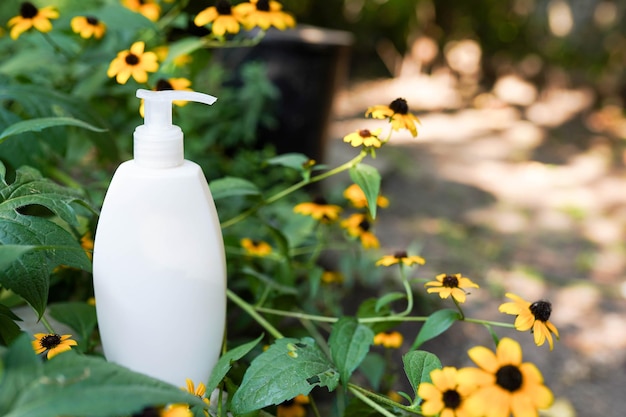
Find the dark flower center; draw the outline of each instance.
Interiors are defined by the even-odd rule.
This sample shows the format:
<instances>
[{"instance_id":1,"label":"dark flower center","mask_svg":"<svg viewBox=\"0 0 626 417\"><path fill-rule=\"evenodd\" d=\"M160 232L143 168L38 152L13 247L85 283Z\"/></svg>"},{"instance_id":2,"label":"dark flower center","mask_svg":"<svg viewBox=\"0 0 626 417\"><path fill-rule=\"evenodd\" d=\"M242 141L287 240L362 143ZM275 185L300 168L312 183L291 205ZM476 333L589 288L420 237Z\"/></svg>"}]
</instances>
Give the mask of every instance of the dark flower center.
<instances>
[{"instance_id":1,"label":"dark flower center","mask_svg":"<svg viewBox=\"0 0 626 417\"><path fill-rule=\"evenodd\" d=\"M534 315L535 319L544 322L548 321L550 317L552 309L551 303L547 301L540 300L535 302L531 304L529 308L532 314Z\"/></svg>"},{"instance_id":2,"label":"dark flower center","mask_svg":"<svg viewBox=\"0 0 626 417\"><path fill-rule=\"evenodd\" d=\"M140 60L139 59L135 54L130 53L128 54L127 54L125 58L125 62L129 65L134 66L138 64Z\"/></svg>"},{"instance_id":3,"label":"dark flower center","mask_svg":"<svg viewBox=\"0 0 626 417\"><path fill-rule=\"evenodd\" d=\"M402 98L396 98L389 106L389 107L394 113L401 114L408 114L409 109L406 100Z\"/></svg>"},{"instance_id":4,"label":"dark flower center","mask_svg":"<svg viewBox=\"0 0 626 417\"><path fill-rule=\"evenodd\" d=\"M371 132L367 129L362 129L364 130L359 130L358 133L361 137L366 138L370 137L372 136Z\"/></svg>"},{"instance_id":5,"label":"dark flower center","mask_svg":"<svg viewBox=\"0 0 626 417\"><path fill-rule=\"evenodd\" d=\"M159 417L160 413L158 409L154 407L146 407L145 409L138 413L133 414L132 417Z\"/></svg>"},{"instance_id":6,"label":"dark flower center","mask_svg":"<svg viewBox=\"0 0 626 417\"><path fill-rule=\"evenodd\" d=\"M230 15L232 14L231 5L229 1L225 0L219 0L215 6L219 15Z\"/></svg>"},{"instance_id":7,"label":"dark flower center","mask_svg":"<svg viewBox=\"0 0 626 417\"><path fill-rule=\"evenodd\" d=\"M162 78L157 81L155 89L158 91L173 90L175 90L170 82Z\"/></svg>"},{"instance_id":8,"label":"dark flower center","mask_svg":"<svg viewBox=\"0 0 626 417\"><path fill-rule=\"evenodd\" d=\"M98 26L99 22L100 21L96 18L91 16L87 16L86 19L87 23L90 25L94 26Z\"/></svg>"},{"instance_id":9,"label":"dark flower center","mask_svg":"<svg viewBox=\"0 0 626 417\"><path fill-rule=\"evenodd\" d=\"M358 225L360 229L364 232L365 232L369 231L370 227L370 223L366 220L362 220Z\"/></svg>"},{"instance_id":10,"label":"dark flower center","mask_svg":"<svg viewBox=\"0 0 626 417\"><path fill-rule=\"evenodd\" d=\"M51 349L56 347L60 344L61 340L61 337L57 334L50 334L45 336L40 339L40 345L45 348L47 349Z\"/></svg>"},{"instance_id":11,"label":"dark flower center","mask_svg":"<svg viewBox=\"0 0 626 417\"><path fill-rule=\"evenodd\" d=\"M453 288L458 288L459 282L457 277L452 275L447 275L443 278L442 283L443 287Z\"/></svg>"},{"instance_id":12,"label":"dark flower center","mask_svg":"<svg viewBox=\"0 0 626 417\"><path fill-rule=\"evenodd\" d=\"M263 11L267 12L271 10L270 9L269 0L258 0L257 4L256 2L256 7L258 11Z\"/></svg>"},{"instance_id":13,"label":"dark flower center","mask_svg":"<svg viewBox=\"0 0 626 417\"><path fill-rule=\"evenodd\" d=\"M396 259L401 259L409 257L406 251L399 251L393 254Z\"/></svg>"},{"instance_id":14,"label":"dark flower center","mask_svg":"<svg viewBox=\"0 0 626 417\"><path fill-rule=\"evenodd\" d=\"M459 407L461 403L461 397L459 393L455 390L448 390L443 393L442 397L444 404L446 408L455 409Z\"/></svg>"},{"instance_id":15,"label":"dark flower center","mask_svg":"<svg viewBox=\"0 0 626 417\"><path fill-rule=\"evenodd\" d=\"M319 196L314 198L313 203L317 205L327 205L328 203L326 199L323 197Z\"/></svg>"},{"instance_id":16,"label":"dark flower center","mask_svg":"<svg viewBox=\"0 0 626 417\"><path fill-rule=\"evenodd\" d=\"M20 14L23 18L27 19L31 19L38 15L38 11L39 12L36 6L29 2L23 2L20 7Z\"/></svg>"},{"instance_id":17,"label":"dark flower center","mask_svg":"<svg viewBox=\"0 0 626 417\"><path fill-rule=\"evenodd\" d=\"M505 365L498 369L496 373L496 383L503 388L511 392L517 391L522 385L523 380L523 376L519 368L513 365Z\"/></svg>"}]
</instances>

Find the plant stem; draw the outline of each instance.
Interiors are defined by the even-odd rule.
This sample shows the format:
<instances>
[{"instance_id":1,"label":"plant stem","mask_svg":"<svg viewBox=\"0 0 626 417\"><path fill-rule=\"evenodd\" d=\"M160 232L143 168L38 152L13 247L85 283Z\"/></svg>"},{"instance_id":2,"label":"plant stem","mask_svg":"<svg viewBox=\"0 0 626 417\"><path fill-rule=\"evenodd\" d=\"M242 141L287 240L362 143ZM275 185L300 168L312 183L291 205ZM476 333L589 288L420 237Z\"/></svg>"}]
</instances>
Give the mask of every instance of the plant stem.
<instances>
[{"instance_id":1,"label":"plant stem","mask_svg":"<svg viewBox=\"0 0 626 417\"><path fill-rule=\"evenodd\" d=\"M337 317L315 315L297 312L291 312L262 307L256 307L254 308L257 312L294 318L302 320L307 320L320 322L333 323L339 320ZM427 316L412 316L390 315L392 316L376 317L370 317L358 318L359 323L374 323L394 321L410 321L417 322L426 321Z\"/></svg>"},{"instance_id":2,"label":"plant stem","mask_svg":"<svg viewBox=\"0 0 626 417\"><path fill-rule=\"evenodd\" d=\"M304 179L293 185L271 196L259 204L252 207L236 216L221 223L221 228L224 229L238 223L253 214L261 207L271 204L300 189L307 185L317 182L351 168L365 158L367 152L363 149L358 155L347 162L335 168L313 177L309 179Z\"/></svg>"},{"instance_id":3,"label":"plant stem","mask_svg":"<svg viewBox=\"0 0 626 417\"><path fill-rule=\"evenodd\" d=\"M255 311L254 307L238 296L233 292L227 288L227 297L236 304L240 307L254 319L259 324L269 332L274 338L279 339L284 337L280 332L263 317Z\"/></svg>"},{"instance_id":4,"label":"plant stem","mask_svg":"<svg viewBox=\"0 0 626 417\"><path fill-rule=\"evenodd\" d=\"M42 315L40 320L41 322L50 334L56 334L56 333L49 322L45 316L46 315Z\"/></svg>"},{"instance_id":5,"label":"plant stem","mask_svg":"<svg viewBox=\"0 0 626 417\"><path fill-rule=\"evenodd\" d=\"M461 315L460 320L464 320L465 319L465 315L458 301L453 297L451 297L458 310L460 314Z\"/></svg>"},{"instance_id":6,"label":"plant stem","mask_svg":"<svg viewBox=\"0 0 626 417\"><path fill-rule=\"evenodd\" d=\"M464 318L463 321L485 325L495 326L507 328L515 328L514 324L510 323L506 323L486 320L469 318Z\"/></svg>"},{"instance_id":7,"label":"plant stem","mask_svg":"<svg viewBox=\"0 0 626 417\"><path fill-rule=\"evenodd\" d=\"M397 314L403 316L410 314L413 308L413 295L412 290L408 281L406 278L406 273L402 263L400 263L400 270L402 282L407 296L407 306L404 312Z\"/></svg>"},{"instance_id":8,"label":"plant stem","mask_svg":"<svg viewBox=\"0 0 626 417\"><path fill-rule=\"evenodd\" d=\"M377 402L401 409L413 414L421 415L422 414L418 411L409 407L396 402L382 395L372 392L352 383L348 383L348 388L354 395L385 416L396 416L378 404ZM376 402L372 399L376 399Z\"/></svg>"}]
</instances>

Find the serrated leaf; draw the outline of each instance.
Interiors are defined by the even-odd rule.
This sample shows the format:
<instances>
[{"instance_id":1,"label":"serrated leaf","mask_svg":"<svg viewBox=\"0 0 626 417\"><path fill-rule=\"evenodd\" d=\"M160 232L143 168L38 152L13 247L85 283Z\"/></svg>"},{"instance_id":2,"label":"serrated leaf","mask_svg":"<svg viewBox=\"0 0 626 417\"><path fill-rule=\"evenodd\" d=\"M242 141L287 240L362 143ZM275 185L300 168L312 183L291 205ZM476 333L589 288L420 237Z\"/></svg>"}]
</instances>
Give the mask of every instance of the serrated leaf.
<instances>
[{"instance_id":1,"label":"serrated leaf","mask_svg":"<svg viewBox=\"0 0 626 417\"><path fill-rule=\"evenodd\" d=\"M218 200L224 198L238 196L251 196L260 195L261 192L257 186L251 182L242 178L232 177L224 177L210 182L209 186L214 200Z\"/></svg>"},{"instance_id":2,"label":"serrated leaf","mask_svg":"<svg viewBox=\"0 0 626 417\"><path fill-rule=\"evenodd\" d=\"M206 391L210 393L214 390L226 375L232 366L232 363L240 359L248 353L260 342L263 337L263 334L256 339L245 344L232 349L222 355L213 369L206 387Z\"/></svg>"},{"instance_id":3,"label":"serrated leaf","mask_svg":"<svg viewBox=\"0 0 626 417\"><path fill-rule=\"evenodd\" d=\"M96 310L94 306L83 302L66 302L62 303L57 303L48 305L48 314L61 323L65 324L75 331L75 335L79 342L79 346L86 347L86 342L90 337L97 323Z\"/></svg>"},{"instance_id":4,"label":"serrated leaf","mask_svg":"<svg viewBox=\"0 0 626 417\"><path fill-rule=\"evenodd\" d=\"M380 191L381 177L377 169L371 166L360 163L351 168L349 172L351 179L361 188L365 195L368 205L368 209L372 219L375 219L377 208L377 200Z\"/></svg>"},{"instance_id":5,"label":"serrated leaf","mask_svg":"<svg viewBox=\"0 0 626 417\"><path fill-rule=\"evenodd\" d=\"M37 246L21 245L17 245L5 244L0 246L0 272L8 268L11 264L19 259L22 255L35 249Z\"/></svg>"},{"instance_id":6,"label":"serrated leaf","mask_svg":"<svg viewBox=\"0 0 626 417\"><path fill-rule=\"evenodd\" d=\"M403 363L405 372L410 383L413 388L414 392L416 392L420 383L425 382L430 382L430 372L435 369L440 369L442 366L438 357L430 352L422 351L411 351L403 356Z\"/></svg>"},{"instance_id":7,"label":"serrated leaf","mask_svg":"<svg viewBox=\"0 0 626 417\"><path fill-rule=\"evenodd\" d=\"M386 294L380 298L376 301L375 310L377 312L379 312L382 307L386 306L396 300L406 298L406 294L405 293L397 292L392 292Z\"/></svg>"},{"instance_id":8,"label":"serrated leaf","mask_svg":"<svg viewBox=\"0 0 626 417\"><path fill-rule=\"evenodd\" d=\"M444 332L449 328L457 321L461 318L460 313L457 311L449 309L443 309L435 312L430 315L420 330L415 341L411 347L411 350L416 349L425 342L438 336Z\"/></svg>"},{"instance_id":9,"label":"serrated leaf","mask_svg":"<svg viewBox=\"0 0 626 417\"><path fill-rule=\"evenodd\" d=\"M327 387L330 392L335 389L339 380L339 373L311 338L296 339L292 338L283 338L278 340L264 352L254 359L246 372L239 388L232 397L231 408L234 414L242 414L263 408L267 406L279 404L300 394L306 395L316 386Z\"/></svg>"},{"instance_id":10,"label":"serrated leaf","mask_svg":"<svg viewBox=\"0 0 626 417\"><path fill-rule=\"evenodd\" d=\"M74 416L107 417L115 415L131 415L150 405L162 405L170 403L184 403L194 406L203 406L202 400L180 388L141 374L135 373L124 367L110 363L101 358L77 354L71 351L62 353L44 363L35 355L30 343L28 335L24 334L11 347L5 358L6 367L4 377L0 383L0 414L4 417L41 417Z\"/></svg>"},{"instance_id":11,"label":"serrated leaf","mask_svg":"<svg viewBox=\"0 0 626 417\"><path fill-rule=\"evenodd\" d=\"M0 135L0 143L1 143L11 136L12 136L27 132L37 132L50 127L59 126L74 126L97 132L103 132L107 130L95 126L81 120L69 117L45 117L41 118L36 118L17 122L6 128Z\"/></svg>"},{"instance_id":12,"label":"serrated leaf","mask_svg":"<svg viewBox=\"0 0 626 417\"><path fill-rule=\"evenodd\" d=\"M359 323L356 318L348 317L341 317L333 326L329 340L329 344L332 358L339 371L341 380L343 384L347 384L349 378L365 357L368 352L373 341L374 335L373 331L368 327Z\"/></svg>"}]
</instances>

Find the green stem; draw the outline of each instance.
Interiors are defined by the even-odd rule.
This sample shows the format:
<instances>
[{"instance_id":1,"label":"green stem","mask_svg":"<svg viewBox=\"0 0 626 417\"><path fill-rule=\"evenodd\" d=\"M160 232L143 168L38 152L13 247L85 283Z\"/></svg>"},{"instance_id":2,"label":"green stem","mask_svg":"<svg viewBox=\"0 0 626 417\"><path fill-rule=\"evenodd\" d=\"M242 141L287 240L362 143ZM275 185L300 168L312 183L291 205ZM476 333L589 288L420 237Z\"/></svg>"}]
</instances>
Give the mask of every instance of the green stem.
<instances>
[{"instance_id":1,"label":"green stem","mask_svg":"<svg viewBox=\"0 0 626 417\"><path fill-rule=\"evenodd\" d=\"M262 307L255 307L255 310L258 312L303 320L307 320L319 322L333 323L339 320L337 317L315 315L297 312L291 312ZM420 322L428 320L428 316L412 316L390 315L392 316L358 318L359 323L374 323L396 321L405 321Z\"/></svg>"},{"instance_id":2,"label":"green stem","mask_svg":"<svg viewBox=\"0 0 626 417\"><path fill-rule=\"evenodd\" d=\"M463 321L473 323L491 326L495 326L507 328L515 328L514 324L486 320L469 318L464 318Z\"/></svg>"},{"instance_id":3,"label":"green stem","mask_svg":"<svg viewBox=\"0 0 626 417\"><path fill-rule=\"evenodd\" d=\"M406 280L406 275L405 270L402 263L400 263L400 270L402 282L407 296L407 306L404 312L397 314L403 316L410 314L413 308L413 293L409 283L407 279Z\"/></svg>"},{"instance_id":4,"label":"green stem","mask_svg":"<svg viewBox=\"0 0 626 417\"><path fill-rule=\"evenodd\" d=\"M307 179L302 180L295 184L271 196L261 203L252 207L236 216L221 223L221 228L224 229L240 222L254 213L262 207L273 203L302 188L307 185L317 182L344 171L350 169L364 159L367 153L364 149L358 155L347 162L335 168L313 177L307 180Z\"/></svg>"},{"instance_id":5,"label":"green stem","mask_svg":"<svg viewBox=\"0 0 626 417\"><path fill-rule=\"evenodd\" d=\"M383 415L395 417L395 415L378 404L379 403L385 404L394 407L399 408L413 414L420 415L422 414L418 411L409 407L396 402L386 397L370 391L352 383L348 383L348 388L354 395Z\"/></svg>"},{"instance_id":6,"label":"green stem","mask_svg":"<svg viewBox=\"0 0 626 417\"><path fill-rule=\"evenodd\" d=\"M451 297L458 310L460 314L461 315L460 320L464 320L465 319L465 315L461 307L459 302L453 297Z\"/></svg>"},{"instance_id":7,"label":"green stem","mask_svg":"<svg viewBox=\"0 0 626 417\"><path fill-rule=\"evenodd\" d=\"M40 319L41 322L44 326L48 332L48 333L52 334L56 334L56 333L49 322L45 316L46 315L42 315Z\"/></svg>"},{"instance_id":8,"label":"green stem","mask_svg":"<svg viewBox=\"0 0 626 417\"><path fill-rule=\"evenodd\" d=\"M284 337L279 331L264 318L255 311L254 307L238 296L233 292L227 288L227 297L236 304L240 307L247 313L259 324L269 332L274 338L279 339Z\"/></svg>"}]
</instances>

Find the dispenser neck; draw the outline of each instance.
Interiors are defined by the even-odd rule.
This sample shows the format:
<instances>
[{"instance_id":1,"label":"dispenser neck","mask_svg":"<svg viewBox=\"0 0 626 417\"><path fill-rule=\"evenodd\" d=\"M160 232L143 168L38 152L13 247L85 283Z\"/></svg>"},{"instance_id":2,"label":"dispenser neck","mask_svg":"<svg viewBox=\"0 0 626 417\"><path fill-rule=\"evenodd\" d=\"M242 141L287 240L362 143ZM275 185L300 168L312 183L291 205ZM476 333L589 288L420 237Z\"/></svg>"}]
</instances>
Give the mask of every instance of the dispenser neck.
<instances>
[{"instance_id":1,"label":"dispenser neck","mask_svg":"<svg viewBox=\"0 0 626 417\"><path fill-rule=\"evenodd\" d=\"M149 128L145 125L141 125L136 128L134 134L134 160L140 165L149 168L172 168L183 164L184 160L184 155L183 132L178 126L173 125L158 131Z\"/></svg>"}]
</instances>

